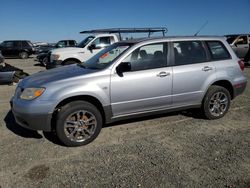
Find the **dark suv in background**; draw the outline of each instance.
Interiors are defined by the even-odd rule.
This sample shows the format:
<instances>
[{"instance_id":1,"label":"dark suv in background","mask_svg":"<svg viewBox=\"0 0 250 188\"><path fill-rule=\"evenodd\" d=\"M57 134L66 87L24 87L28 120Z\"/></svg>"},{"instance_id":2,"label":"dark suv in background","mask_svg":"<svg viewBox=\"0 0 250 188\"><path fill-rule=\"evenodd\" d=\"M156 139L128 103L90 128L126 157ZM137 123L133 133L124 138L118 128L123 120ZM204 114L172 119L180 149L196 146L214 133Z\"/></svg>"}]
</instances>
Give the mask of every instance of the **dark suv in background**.
<instances>
[{"instance_id":1,"label":"dark suv in background","mask_svg":"<svg viewBox=\"0 0 250 188\"><path fill-rule=\"evenodd\" d=\"M18 57L22 59L26 59L27 58L31 55L35 53L35 49L33 45L30 41L26 40L8 40L10 41L5 41L0 44L0 49L4 57Z\"/></svg>"}]
</instances>

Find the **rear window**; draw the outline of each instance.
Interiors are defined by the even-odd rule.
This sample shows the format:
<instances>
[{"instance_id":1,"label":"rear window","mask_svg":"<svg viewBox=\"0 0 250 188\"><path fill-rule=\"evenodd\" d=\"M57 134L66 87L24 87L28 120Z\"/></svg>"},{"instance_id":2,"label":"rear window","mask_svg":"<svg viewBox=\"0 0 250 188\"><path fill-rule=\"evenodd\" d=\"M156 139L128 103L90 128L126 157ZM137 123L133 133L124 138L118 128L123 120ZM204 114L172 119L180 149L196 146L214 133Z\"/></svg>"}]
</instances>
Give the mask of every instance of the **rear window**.
<instances>
[{"instance_id":1,"label":"rear window","mask_svg":"<svg viewBox=\"0 0 250 188\"><path fill-rule=\"evenodd\" d=\"M218 41L207 41L207 45L208 43L209 50L211 54L211 58L214 60L218 60L231 59L231 57L225 46L224 46L222 42Z\"/></svg>"}]
</instances>

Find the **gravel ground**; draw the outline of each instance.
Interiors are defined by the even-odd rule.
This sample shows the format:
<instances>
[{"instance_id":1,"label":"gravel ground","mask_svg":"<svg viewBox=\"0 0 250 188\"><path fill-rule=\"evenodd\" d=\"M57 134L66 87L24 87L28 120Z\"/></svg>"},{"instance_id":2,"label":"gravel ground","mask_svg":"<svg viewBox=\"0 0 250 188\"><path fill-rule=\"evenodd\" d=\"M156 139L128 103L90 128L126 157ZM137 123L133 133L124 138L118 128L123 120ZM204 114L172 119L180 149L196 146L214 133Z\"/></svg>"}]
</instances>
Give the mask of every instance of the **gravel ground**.
<instances>
[{"instance_id":1,"label":"gravel ground","mask_svg":"<svg viewBox=\"0 0 250 188\"><path fill-rule=\"evenodd\" d=\"M95 141L85 147L69 148L62 146L52 134L27 130L16 125L11 114L8 101L14 92L15 86L0 86L0 188L11 187L135 187L226 187L230 188L237 187L250 187L250 88L249 83L245 93L234 100L229 112L224 118L212 121L201 119L196 114L188 112L179 112L166 114L116 123L105 127ZM7 63L21 68L31 74L45 69L36 63L32 57L27 60L7 59ZM245 68L245 73L250 79L250 68Z\"/></svg>"}]
</instances>

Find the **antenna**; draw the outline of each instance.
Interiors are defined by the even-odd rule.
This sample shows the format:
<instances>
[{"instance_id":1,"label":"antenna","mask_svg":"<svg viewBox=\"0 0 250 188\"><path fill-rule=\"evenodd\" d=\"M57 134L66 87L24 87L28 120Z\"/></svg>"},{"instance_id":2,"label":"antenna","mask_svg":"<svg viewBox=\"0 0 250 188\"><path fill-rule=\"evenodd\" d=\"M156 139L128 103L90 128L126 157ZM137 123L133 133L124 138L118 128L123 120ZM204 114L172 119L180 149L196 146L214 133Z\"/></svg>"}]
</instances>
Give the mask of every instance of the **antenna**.
<instances>
[{"instance_id":1,"label":"antenna","mask_svg":"<svg viewBox=\"0 0 250 188\"><path fill-rule=\"evenodd\" d=\"M197 36L200 32L208 23L208 21L206 21L200 28L194 35L195 36Z\"/></svg>"}]
</instances>

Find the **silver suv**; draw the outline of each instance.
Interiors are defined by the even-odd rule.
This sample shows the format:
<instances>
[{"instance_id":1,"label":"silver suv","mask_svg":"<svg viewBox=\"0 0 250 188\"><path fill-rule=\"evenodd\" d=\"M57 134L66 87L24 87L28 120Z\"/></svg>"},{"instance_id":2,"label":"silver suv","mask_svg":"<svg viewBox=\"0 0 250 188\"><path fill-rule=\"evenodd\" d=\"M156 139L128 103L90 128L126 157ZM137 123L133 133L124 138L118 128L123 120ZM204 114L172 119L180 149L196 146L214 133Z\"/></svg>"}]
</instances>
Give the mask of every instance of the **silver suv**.
<instances>
[{"instance_id":1,"label":"silver suv","mask_svg":"<svg viewBox=\"0 0 250 188\"><path fill-rule=\"evenodd\" d=\"M215 119L223 117L229 109L230 101L243 92L247 83L246 77L242 73L245 65L238 58L223 37L167 37L166 38L142 39L116 43L105 49L89 60L81 64L67 66L35 74L26 78L19 84L11 101L12 111L17 123L24 127L36 130L55 131L60 140L67 146L76 146L88 144L97 137L103 125L112 122L123 119L176 110L194 108L200 108L207 119Z\"/></svg>"}]
</instances>

